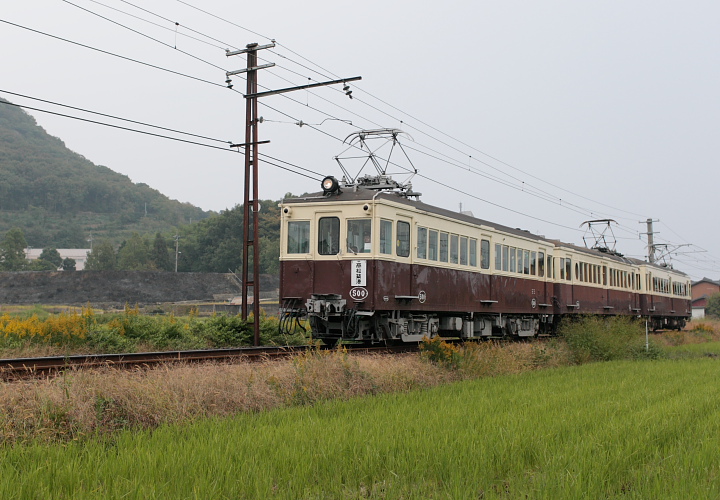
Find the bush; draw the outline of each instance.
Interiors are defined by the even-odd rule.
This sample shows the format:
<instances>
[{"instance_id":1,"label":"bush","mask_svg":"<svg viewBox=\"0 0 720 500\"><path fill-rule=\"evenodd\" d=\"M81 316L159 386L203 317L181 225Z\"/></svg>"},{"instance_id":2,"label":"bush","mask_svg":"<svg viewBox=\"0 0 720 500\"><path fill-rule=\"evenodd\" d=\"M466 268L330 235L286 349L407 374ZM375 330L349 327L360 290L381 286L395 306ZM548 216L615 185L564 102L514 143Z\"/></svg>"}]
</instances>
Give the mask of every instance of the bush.
<instances>
[{"instance_id":1,"label":"bush","mask_svg":"<svg viewBox=\"0 0 720 500\"><path fill-rule=\"evenodd\" d=\"M658 358L663 356L663 351L654 341L650 341L647 351L645 344L645 324L633 317L620 316L611 317L585 316L574 320L565 321L561 326L559 333L566 341L576 363L617 360L623 359Z\"/></svg>"}]
</instances>

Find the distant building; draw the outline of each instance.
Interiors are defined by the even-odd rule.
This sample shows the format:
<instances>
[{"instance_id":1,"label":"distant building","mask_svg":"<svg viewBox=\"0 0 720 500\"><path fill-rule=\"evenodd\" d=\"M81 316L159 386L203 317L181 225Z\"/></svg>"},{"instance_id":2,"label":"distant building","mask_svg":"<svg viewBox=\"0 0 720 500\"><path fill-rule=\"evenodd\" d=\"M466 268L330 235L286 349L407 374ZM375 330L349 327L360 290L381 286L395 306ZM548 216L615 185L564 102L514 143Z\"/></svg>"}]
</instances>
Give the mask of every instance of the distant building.
<instances>
[{"instance_id":1,"label":"distant building","mask_svg":"<svg viewBox=\"0 0 720 500\"><path fill-rule=\"evenodd\" d=\"M704 318L707 304L707 299L711 296L720 292L720 281L712 280L708 278L704 278L692 283L692 319Z\"/></svg>"},{"instance_id":2,"label":"distant building","mask_svg":"<svg viewBox=\"0 0 720 500\"><path fill-rule=\"evenodd\" d=\"M57 249L62 259L70 258L76 261L76 270L83 270L87 259L87 255L92 249ZM37 260L42 253L43 249L30 248L25 250L26 258L29 260ZM62 270L61 266L58 270Z\"/></svg>"}]
</instances>

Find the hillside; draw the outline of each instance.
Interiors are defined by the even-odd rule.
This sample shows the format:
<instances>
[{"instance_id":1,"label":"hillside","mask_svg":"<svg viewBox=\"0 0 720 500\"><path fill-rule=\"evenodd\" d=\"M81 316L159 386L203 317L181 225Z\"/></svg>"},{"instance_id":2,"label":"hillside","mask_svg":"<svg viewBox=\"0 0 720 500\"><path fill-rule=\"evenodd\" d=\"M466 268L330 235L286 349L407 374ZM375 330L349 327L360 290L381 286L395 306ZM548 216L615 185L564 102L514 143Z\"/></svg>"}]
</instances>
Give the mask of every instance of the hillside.
<instances>
[{"instance_id":1,"label":"hillside","mask_svg":"<svg viewBox=\"0 0 720 500\"><path fill-rule=\"evenodd\" d=\"M91 236L95 239L107 238L117 244L134 232L142 233L167 232L177 226L205 218L212 214L192 205L173 200L145 184L132 182L127 176L115 172L106 167L94 164L79 154L69 150L61 140L48 134L28 113L0 98L0 236L15 226L22 229L29 245L35 247L53 246L69 248L87 246L87 239Z\"/></svg>"}]
</instances>

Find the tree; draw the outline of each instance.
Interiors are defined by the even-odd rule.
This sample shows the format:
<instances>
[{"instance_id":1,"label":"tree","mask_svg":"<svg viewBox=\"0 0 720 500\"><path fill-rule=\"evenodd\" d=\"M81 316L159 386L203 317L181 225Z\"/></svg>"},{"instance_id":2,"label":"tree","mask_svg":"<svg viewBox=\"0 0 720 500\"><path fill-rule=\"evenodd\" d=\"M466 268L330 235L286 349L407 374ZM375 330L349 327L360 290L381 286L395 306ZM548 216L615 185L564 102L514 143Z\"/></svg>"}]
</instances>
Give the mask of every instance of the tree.
<instances>
[{"instance_id":1,"label":"tree","mask_svg":"<svg viewBox=\"0 0 720 500\"><path fill-rule=\"evenodd\" d=\"M86 262L85 269L95 271L115 270L117 268L115 251L111 243L107 240L103 240L96 244L88 254L88 258Z\"/></svg>"},{"instance_id":2,"label":"tree","mask_svg":"<svg viewBox=\"0 0 720 500\"><path fill-rule=\"evenodd\" d=\"M27 265L27 261L25 255L25 249L27 246L23 231L19 228L13 228L6 233L5 237L0 243L0 270L7 271L20 271L25 269Z\"/></svg>"},{"instance_id":3,"label":"tree","mask_svg":"<svg viewBox=\"0 0 720 500\"><path fill-rule=\"evenodd\" d=\"M169 248L168 250L167 240L158 232L156 234L150 254L150 259L155 268L159 270L168 271L173 270L174 262L170 259Z\"/></svg>"},{"instance_id":4,"label":"tree","mask_svg":"<svg viewBox=\"0 0 720 500\"><path fill-rule=\"evenodd\" d=\"M55 247L45 247L39 257L39 259L50 263L54 265L55 269L59 268L62 264L63 260L59 253Z\"/></svg>"},{"instance_id":5,"label":"tree","mask_svg":"<svg viewBox=\"0 0 720 500\"><path fill-rule=\"evenodd\" d=\"M62 270L65 271L75 271L76 269L76 263L75 259L69 258L69 257L62 260Z\"/></svg>"},{"instance_id":6,"label":"tree","mask_svg":"<svg viewBox=\"0 0 720 500\"><path fill-rule=\"evenodd\" d=\"M147 242L137 233L133 233L131 237L121 246L118 252L118 267L122 270L144 270L148 268L150 254Z\"/></svg>"},{"instance_id":7,"label":"tree","mask_svg":"<svg viewBox=\"0 0 720 500\"><path fill-rule=\"evenodd\" d=\"M707 302L706 311L706 315L715 317L720 319L720 293L712 295L708 298Z\"/></svg>"}]
</instances>

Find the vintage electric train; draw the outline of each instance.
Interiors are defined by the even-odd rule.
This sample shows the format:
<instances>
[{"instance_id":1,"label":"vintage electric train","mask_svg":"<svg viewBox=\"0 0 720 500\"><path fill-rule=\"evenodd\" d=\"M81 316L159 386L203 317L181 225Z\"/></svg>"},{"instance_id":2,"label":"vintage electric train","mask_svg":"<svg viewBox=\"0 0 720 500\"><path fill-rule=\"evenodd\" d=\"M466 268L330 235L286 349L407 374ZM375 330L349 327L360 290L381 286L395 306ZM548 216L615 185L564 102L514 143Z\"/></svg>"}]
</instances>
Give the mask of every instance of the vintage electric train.
<instances>
[{"instance_id":1,"label":"vintage electric train","mask_svg":"<svg viewBox=\"0 0 720 500\"><path fill-rule=\"evenodd\" d=\"M562 318L582 314L605 315L631 315L647 318L653 328L681 328L690 316L690 278L680 271L605 251L583 248L412 200L415 195L385 176L367 177L345 186L330 176L323 180L323 192L281 202L281 323L285 328L292 318L308 315L313 337L331 345L342 339L375 343L416 342L427 336L472 338L523 337L553 334Z\"/></svg>"}]
</instances>

